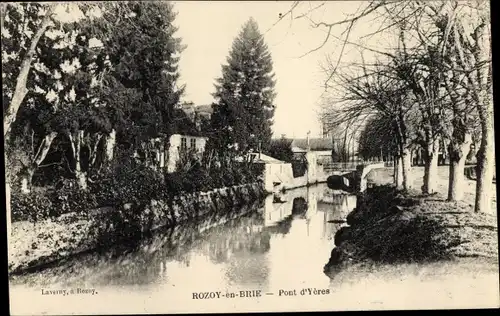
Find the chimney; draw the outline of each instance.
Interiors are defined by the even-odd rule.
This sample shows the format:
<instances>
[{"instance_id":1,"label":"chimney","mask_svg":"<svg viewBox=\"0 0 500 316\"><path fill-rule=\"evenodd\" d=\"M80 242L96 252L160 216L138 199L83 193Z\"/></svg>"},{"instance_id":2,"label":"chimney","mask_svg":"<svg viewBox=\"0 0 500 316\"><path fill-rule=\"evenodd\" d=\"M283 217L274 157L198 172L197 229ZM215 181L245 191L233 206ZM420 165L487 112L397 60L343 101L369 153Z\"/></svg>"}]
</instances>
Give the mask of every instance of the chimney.
<instances>
[{"instance_id":1,"label":"chimney","mask_svg":"<svg viewBox=\"0 0 500 316\"><path fill-rule=\"evenodd\" d=\"M308 131L307 134L307 151L310 151L310 133L312 132Z\"/></svg>"}]
</instances>

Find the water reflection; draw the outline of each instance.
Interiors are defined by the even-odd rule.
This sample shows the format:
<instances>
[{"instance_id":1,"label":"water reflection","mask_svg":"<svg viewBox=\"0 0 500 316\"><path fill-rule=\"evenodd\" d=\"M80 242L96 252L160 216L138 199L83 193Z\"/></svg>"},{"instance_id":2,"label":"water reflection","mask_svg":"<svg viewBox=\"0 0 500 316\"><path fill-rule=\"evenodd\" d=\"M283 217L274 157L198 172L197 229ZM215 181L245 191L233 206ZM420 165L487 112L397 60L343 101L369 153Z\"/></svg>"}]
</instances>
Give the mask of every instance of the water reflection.
<instances>
[{"instance_id":1,"label":"water reflection","mask_svg":"<svg viewBox=\"0 0 500 316\"><path fill-rule=\"evenodd\" d=\"M205 287L206 289L254 286L263 290L296 286L327 287L330 281L323 273L323 266L328 260L333 244L332 238L340 225L331 222L345 217L355 203L355 198L349 196L331 197L332 193L323 185L292 190L285 193L281 203L273 203L273 197L269 196L263 201L239 209L223 210L200 221L158 233L133 247L127 246L105 251L82 255L59 265L28 275L16 277L14 283L82 285L91 286L105 285L138 286L147 288L162 287L192 287L198 291Z\"/></svg>"},{"instance_id":2,"label":"water reflection","mask_svg":"<svg viewBox=\"0 0 500 316\"><path fill-rule=\"evenodd\" d=\"M328 310L430 308L457 307L471 299L479 306L498 306L498 284L498 264L492 265L489 272L480 274L484 268L473 263L421 265L412 264L371 268L355 266L343 270L331 281L323 272L323 266L328 261L333 246L333 236L344 223L338 223L355 207L356 197L344 195L335 195L323 185L286 192L281 203L274 203L271 197L239 209L223 210L200 221L161 232L135 246L125 245L111 250L82 255L38 273L15 277L11 282L11 295L19 306L25 306L27 294L24 288L26 284L34 286L37 297L41 287L56 288L61 285L102 289L114 295L112 300L101 295L99 303L89 304L87 298L83 299L86 310L98 305L100 315L106 304L109 313L139 313L149 311L153 313L206 311L210 312L233 311L255 311ZM197 301L192 299L192 292L260 289L265 292L311 288L323 289L330 287L331 297L288 297L267 296L254 300L235 300L228 304L221 301ZM61 306L70 306L74 313L74 305L66 303ZM87 314L97 313L93 310Z\"/></svg>"}]
</instances>

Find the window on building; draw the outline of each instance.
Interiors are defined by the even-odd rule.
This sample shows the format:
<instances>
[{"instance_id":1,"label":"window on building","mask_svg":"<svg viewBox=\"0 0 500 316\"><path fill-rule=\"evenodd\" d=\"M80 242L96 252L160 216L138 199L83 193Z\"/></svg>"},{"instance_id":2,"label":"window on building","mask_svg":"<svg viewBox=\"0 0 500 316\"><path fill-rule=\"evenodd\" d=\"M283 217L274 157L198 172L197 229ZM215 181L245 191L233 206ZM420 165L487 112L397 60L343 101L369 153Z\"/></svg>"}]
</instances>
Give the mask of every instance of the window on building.
<instances>
[{"instance_id":1,"label":"window on building","mask_svg":"<svg viewBox=\"0 0 500 316\"><path fill-rule=\"evenodd\" d=\"M197 139L193 138L191 139L190 140L190 146L192 149L196 149L196 140Z\"/></svg>"},{"instance_id":2,"label":"window on building","mask_svg":"<svg viewBox=\"0 0 500 316\"><path fill-rule=\"evenodd\" d=\"M182 137L181 140L181 150L186 150L187 148L187 141L185 137Z\"/></svg>"}]
</instances>

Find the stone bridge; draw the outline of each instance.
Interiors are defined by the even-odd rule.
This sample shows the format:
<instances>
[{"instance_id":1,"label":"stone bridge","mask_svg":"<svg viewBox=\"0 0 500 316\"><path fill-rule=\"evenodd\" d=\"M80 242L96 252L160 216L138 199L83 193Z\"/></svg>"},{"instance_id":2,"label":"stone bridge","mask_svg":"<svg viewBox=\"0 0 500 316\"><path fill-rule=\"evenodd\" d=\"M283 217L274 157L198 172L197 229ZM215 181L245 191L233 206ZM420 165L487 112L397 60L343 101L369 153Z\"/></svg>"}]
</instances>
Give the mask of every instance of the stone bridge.
<instances>
[{"instance_id":1,"label":"stone bridge","mask_svg":"<svg viewBox=\"0 0 500 316\"><path fill-rule=\"evenodd\" d=\"M386 166L385 162L356 162L351 163L341 163L334 167L327 167L322 170L329 175L327 179L328 186L332 189L337 189L352 192L364 192L367 187L367 176L369 172L375 169L385 168Z\"/></svg>"}]
</instances>

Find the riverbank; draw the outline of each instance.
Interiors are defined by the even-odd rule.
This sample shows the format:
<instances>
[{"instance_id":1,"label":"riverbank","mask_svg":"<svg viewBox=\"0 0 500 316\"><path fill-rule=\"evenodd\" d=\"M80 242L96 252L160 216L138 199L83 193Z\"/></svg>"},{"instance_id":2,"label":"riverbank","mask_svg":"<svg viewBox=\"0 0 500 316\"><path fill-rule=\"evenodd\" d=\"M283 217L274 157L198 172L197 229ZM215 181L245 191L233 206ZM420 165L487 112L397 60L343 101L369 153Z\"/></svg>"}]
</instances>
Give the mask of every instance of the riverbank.
<instances>
[{"instance_id":1,"label":"riverbank","mask_svg":"<svg viewBox=\"0 0 500 316\"><path fill-rule=\"evenodd\" d=\"M335 236L335 247L332 251L329 262L325 266L325 273L331 276L338 272L342 268L353 264L434 262L444 260L455 260L461 258L481 258L485 260L498 263L498 234L496 214L479 214L473 212L473 205L467 202L447 202L438 196L421 196L416 190L407 194L403 194L389 185L383 185L370 188L363 194L358 197L358 203L356 209L349 214L346 219L349 226L342 227Z\"/></svg>"},{"instance_id":2,"label":"riverbank","mask_svg":"<svg viewBox=\"0 0 500 316\"><path fill-rule=\"evenodd\" d=\"M373 186L393 184L393 176L394 170L392 166L387 168L384 168L373 170L367 175L368 184ZM439 166L436 179L436 194L435 198L444 200L447 196L448 192L449 166ZM466 176L463 181L462 189L464 193L463 202L473 206L475 201L476 180L470 179ZM413 166L411 176L413 186L418 192L423 184L424 168L419 166ZM492 188L491 195L492 199L491 208L492 213L496 213L497 206L496 189L496 182Z\"/></svg>"},{"instance_id":3,"label":"riverbank","mask_svg":"<svg viewBox=\"0 0 500 316\"><path fill-rule=\"evenodd\" d=\"M69 213L60 216L54 219L48 219L38 222L20 221L12 223L12 234L9 240L9 272L16 274L64 259L75 254L107 247L119 243L127 244L136 242L153 231L170 228L201 218L227 211L239 206L252 203L263 198L266 194L261 183L243 185L218 189L206 192L200 192L179 195L170 201L152 201L147 205L135 205L127 202L119 209L108 207L92 210L85 214Z\"/></svg>"}]
</instances>

